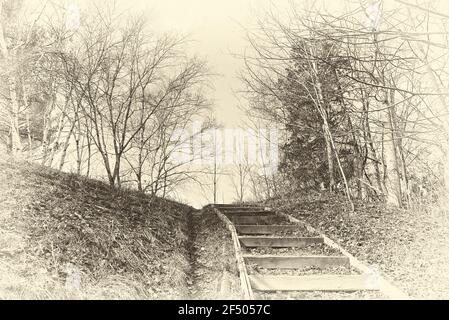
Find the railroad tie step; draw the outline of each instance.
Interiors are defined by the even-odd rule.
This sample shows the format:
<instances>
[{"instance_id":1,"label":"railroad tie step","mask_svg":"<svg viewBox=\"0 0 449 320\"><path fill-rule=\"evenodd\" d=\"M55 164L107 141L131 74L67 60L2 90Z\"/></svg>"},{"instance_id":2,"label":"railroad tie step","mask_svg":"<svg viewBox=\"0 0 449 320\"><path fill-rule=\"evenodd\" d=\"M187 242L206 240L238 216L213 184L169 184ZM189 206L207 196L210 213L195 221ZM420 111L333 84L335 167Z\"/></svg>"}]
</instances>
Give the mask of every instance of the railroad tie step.
<instances>
[{"instance_id":1,"label":"railroad tie step","mask_svg":"<svg viewBox=\"0 0 449 320\"><path fill-rule=\"evenodd\" d=\"M265 247L272 248L294 248L292 247L300 248L305 247L312 244L320 244L324 243L324 239L321 237L275 237L253 236L240 236L239 239L242 245L249 248Z\"/></svg>"},{"instance_id":2,"label":"railroad tie step","mask_svg":"<svg viewBox=\"0 0 449 320\"><path fill-rule=\"evenodd\" d=\"M268 224L272 224L278 220L282 220L282 217L277 216L272 214L270 215L257 216L255 215L235 216L231 216L230 219L234 224L241 225L249 225Z\"/></svg>"},{"instance_id":3,"label":"railroad tie step","mask_svg":"<svg viewBox=\"0 0 449 320\"><path fill-rule=\"evenodd\" d=\"M257 210L265 210L265 208L264 207L256 206L234 206L230 205L230 206L219 205L215 205L216 208L223 211L241 211L250 210L248 211Z\"/></svg>"},{"instance_id":4,"label":"railroad tie step","mask_svg":"<svg viewBox=\"0 0 449 320\"><path fill-rule=\"evenodd\" d=\"M262 268L271 269L293 269L311 267L317 267L323 269L327 267L337 267L335 266L349 267L350 263L349 258L342 256L285 256L263 255L244 255L245 260L249 263L255 264Z\"/></svg>"},{"instance_id":5,"label":"railroad tie step","mask_svg":"<svg viewBox=\"0 0 449 320\"><path fill-rule=\"evenodd\" d=\"M275 215L275 212L267 210L243 210L239 211L235 210L237 211L222 211L223 213L224 214L229 217L242 216L250 216L248 215L255 216L270 216Z\"/></svg>"},{"instance_id":6,"label":"railroad tie step","mask_svg":"<svg viewBox=\"0 0 449 320\"><path fill-rule=\"evenodd\" d=\"M298 230L298 226L296 225L235 225L236 228L239 234L246 234L250 235L253 234L268 235L283 231L293 231Z\"/></svg>"},{"instance_id":7,"label":"railroad tie step","mask_svg":"<svg viewBox=\"0 0 449 320\"><path fill-rule=\"evenodd\" d=\"M378 284L372 275L319 275L297 276L283 276L261 275L250 275L249 278L252 288L259 291L315 291L343 291L347 292L360 291L375 291L379 290Z\"/></svg>"}]
</instances>

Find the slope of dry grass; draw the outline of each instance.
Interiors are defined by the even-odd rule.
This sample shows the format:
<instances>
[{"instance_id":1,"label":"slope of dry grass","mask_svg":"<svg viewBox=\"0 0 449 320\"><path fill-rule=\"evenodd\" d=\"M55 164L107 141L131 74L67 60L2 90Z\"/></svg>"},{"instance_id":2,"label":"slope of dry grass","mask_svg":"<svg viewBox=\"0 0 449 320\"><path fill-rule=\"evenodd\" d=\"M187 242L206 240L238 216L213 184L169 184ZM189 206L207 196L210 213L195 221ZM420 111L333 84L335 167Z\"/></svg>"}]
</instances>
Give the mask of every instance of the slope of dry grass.
<instances>
[{"instance_id":1,"label":"slope of dry grass","mask_svg":"<svg viewBox=\"0 0 449 320\"><path fill-rule=\"evenodd\" d=\"M116 298L132 299L183 298L188 294L186 274L189 270L187 247L187 219L192 207L161 199L152 199L132 191L116 191L101 182L61 173L28 163L15 163L9 159L0 159L0 299L60 299L73 298L78 299L91 298L95 299Z\"/></svg>"},{"instance_id":2,"label":"slope of dry grass","mask_svg":"<svg viewBox=\"0 0 449 320\"><path fill-rule=\"evenodd\" d=\"M267 205L306 221L326 234L362 261L385 274L399 287L409 294L412 298L427 299L449 299L449 291L449 224L446 212L439 210L432 210L425 208L410 210L402 210L379 203L365 203L360 201L355 203L356 209L355 213L350 214L344 196L332 196L315 193L309 193L300 195L296 194L280 199L269 201Z\"/></svg>"}]
</instances>

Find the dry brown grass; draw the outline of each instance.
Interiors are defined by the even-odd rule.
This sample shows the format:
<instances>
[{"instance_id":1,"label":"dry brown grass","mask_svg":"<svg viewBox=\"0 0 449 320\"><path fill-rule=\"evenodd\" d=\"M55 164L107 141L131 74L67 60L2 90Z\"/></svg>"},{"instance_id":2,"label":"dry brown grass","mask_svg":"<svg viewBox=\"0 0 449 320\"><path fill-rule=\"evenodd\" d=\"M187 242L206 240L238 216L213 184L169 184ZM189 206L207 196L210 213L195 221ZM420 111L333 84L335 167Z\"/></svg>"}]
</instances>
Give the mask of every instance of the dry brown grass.
<instances>
[{"instance_id":1,"label":"dry brown grass","mask_svg":"<svg viewBox=\"0 0 449 320\"><path fill-rule=\"evenodd\" d=\"M186 249L187 237L186 223L191 207L163 199L152 199L136 192L114 190L100 181L89 180L26 163L15 163L9 159L0 159L0 299L135 299L182 298L187 295L186 277L189 267ZM66 282L71 279L77 283L81 286L66 287ZM68 266L75 271L71 273Z\"/></svg>"}]
</instances>

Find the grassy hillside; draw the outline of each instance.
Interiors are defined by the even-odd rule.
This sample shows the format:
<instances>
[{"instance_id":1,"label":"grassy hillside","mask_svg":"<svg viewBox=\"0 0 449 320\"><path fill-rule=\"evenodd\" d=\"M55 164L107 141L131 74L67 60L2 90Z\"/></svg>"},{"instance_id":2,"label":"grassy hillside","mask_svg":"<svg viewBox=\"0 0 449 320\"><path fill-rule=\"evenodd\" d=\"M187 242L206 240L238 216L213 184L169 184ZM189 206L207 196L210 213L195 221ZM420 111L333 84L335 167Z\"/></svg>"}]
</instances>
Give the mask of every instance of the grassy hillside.
<instances>
[{"instance_id":1,"label":"grassy hillside","mask_svg":"<svg viewBox=\"0 0 449 320\"><path fill-rule=\"evenodd\" d=\"M380 203L365 203L361 201L355 201L356 210L351 214L344 196L315 193L285 195L282 199L270 200L267 205L306 221L322 231L334 240L340 243L346 249L375 270L379 270L391 278L395 284L414 298L426 299L431 298L447 299L449 295L449 275L446 271L449 264L449 223L447 211L437 210L431 210L431 207L403 210Z\"/></svg>"},{"instance_id":2,"label":"grassy hillside","mask_svg":"<svg viewBox=\"0 0 449 320\"><path fill-rule=\"evenodd\" d=\"M231 234L224 223L220 220L211 207L206 207L194 215L194 222L192 229L195 235L194 246L191 251L193 256L192 281L192 296L196 299L242 299L239 276L233 242Z\"/></svg>"},{"instance_id":3,"label":"grassy hillside","mask_svg":"<svg viewBox=\"0 0 449 320\"><path fill-rule=\"evenodd\" d=\"M192 207L161 199L152 199L138 193L129 191L118 192L102 182L80 178L75 176L61 173L28 163L16 163L8 159L0 159L0 298L40 299L91 298L95 299L112 298L182 298L188 296L186 275L189 271L187 222Z\"/></svg>"}]
</instances>

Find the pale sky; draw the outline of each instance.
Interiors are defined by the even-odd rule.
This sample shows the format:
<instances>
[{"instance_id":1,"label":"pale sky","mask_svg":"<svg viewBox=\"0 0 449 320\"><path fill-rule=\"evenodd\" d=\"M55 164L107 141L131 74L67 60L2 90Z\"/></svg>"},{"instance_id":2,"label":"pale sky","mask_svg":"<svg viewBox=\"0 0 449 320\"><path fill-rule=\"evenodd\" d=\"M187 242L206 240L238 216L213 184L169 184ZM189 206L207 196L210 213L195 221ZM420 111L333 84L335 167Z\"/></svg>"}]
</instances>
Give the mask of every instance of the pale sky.
<instances>
[{"instance_id":1,"label":"pale sky","mask_svg":"<svg viewBox=\"0 0 449 320\"><path fill-rule=\"evenodd\" d=\"M242 61L232 54L242 54L246 48L245 36L246 28L254 26L257 13L271 6L284 10L290 6L291 0L162 0L158 1L138 0L116 0L119 7L139 12L146 11L151 27L162 32L173 32L188 35L192 42L187 49L191 53L207 59L212 72L217 75L211 80L214 88L212 95L214 102L214 113L218 121L226 126L237 126L244 113L238 108L239 101L235 93L239 88L240 83L236 75L242 67ZM336 2L328 0L329 4ZM298 2L303 3L307 0L303 0Z\"/></svg>"},{"instance_id":2,"label":"pale sky","mask_svg":"<svg viewBox=\"0 0 449 320\"><path fill-rule=\"evenodd\" d=\"M241 65L237 58L232 56L231 52L239 51L244 45L243 39L244 33L237 21L248 20L250 1L241 1L199 0L185 1L170 0L166 1L155 1L154 12L156 23L161 29L177 31L183 33L189 33L194 41L191 49L208 60L213 72L219 74L214 79L214 95L216 116L219 120L232 125L239 111L237 107L238 103L233 93L236 82L236 74Z\"/></svg>"},{"instance_id":3,"label":"pale sky","mask_svg":"<svg viewBox=\"0 0 449 320\"><path fill-rule=\"evenodd\" d=\"M234 92L239 89L238 71L242 69L242 61L232 55L234 53L240 54L244 52L246 46L245 37L245 29L254 27L256 17L270 7L286 15L292 3L299 6L308 6L313 3L316 9L337 14L349 6L360 6L357 1L319 0L315 1L309 0L115 0L118 10L129 11L133 13L143 13L147 16L151 27L160 32L173 32L188 36L192 41L186 49L191 54L195 54L207 59L212 72L218 75L211 80L214 90L211 96L214 101L214 112L217 120L225 125L234 126L242 117L242 112L238 109L239 102ZM65 3L65 7L74 3L81 5L92 2L92 0L55 0L55 2ZM440 7L448 12L448 0L436 0L431 3L436 7ZM397 0L383 0L386 7L398 4ZM414 0L405 0L410 3L414 3ZM103 0L97 0L100 4Z\"/></svg>"},{"instance_id":4,"label":"pale sky","mask_svg":"<svg viewBox=\"0 0 449 320\"><path fill-rule=\"evenodd\" d=\"M236 76L242 64L232 53L241 53L244 49L245 43L244 39L245 33L243 25L247 26L253 19L251 14L255 5L266 5L270 2L266 0L183 0L148 1L140 0L132 2L134 8L140 6L145 7L151 19L155 19L152 24L158 30L188 34L193 41L188 49L193 54L197 54L207 59L213 73L218 74L213 79L214 90L213 94L215 117L226 125L236 125L236 119L241 118L241 112L238 107L239 102L233 92L238 89L239 82ZM278 2L289 3L285 0L282 0Z\"/></svg>"}]
</instances>

